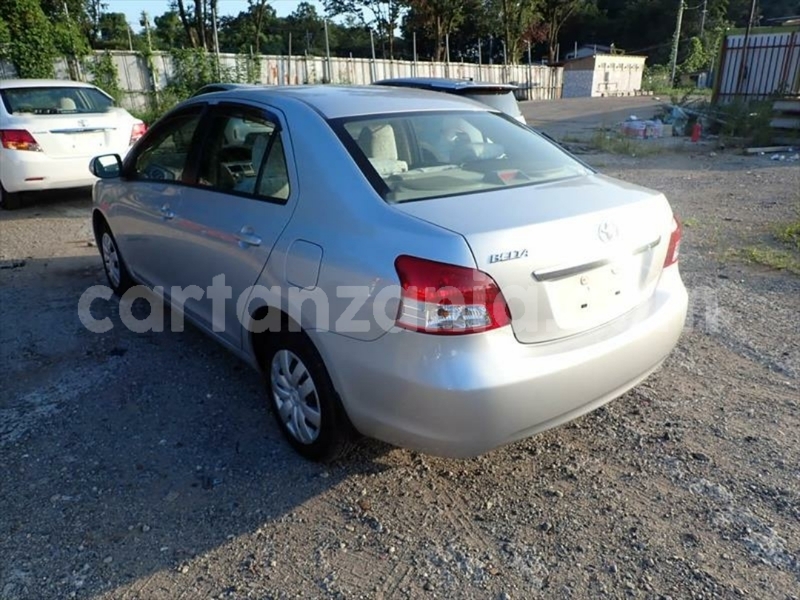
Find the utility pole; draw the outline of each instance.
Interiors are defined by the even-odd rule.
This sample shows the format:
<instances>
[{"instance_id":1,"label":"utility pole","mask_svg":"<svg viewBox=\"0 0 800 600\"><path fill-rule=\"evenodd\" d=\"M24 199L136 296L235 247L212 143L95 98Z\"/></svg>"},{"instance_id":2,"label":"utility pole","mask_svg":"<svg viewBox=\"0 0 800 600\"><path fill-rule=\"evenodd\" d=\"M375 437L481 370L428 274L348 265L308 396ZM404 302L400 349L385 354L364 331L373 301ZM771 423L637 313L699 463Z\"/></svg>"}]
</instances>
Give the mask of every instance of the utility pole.
<instances>
[{"instance_id":1,"label":"utility pole","mask_svg":"<svg viewBox=\"0 0 800 600\"><path fill-rule=\"evenodd\" d=\"M677 16L676 28L673 41L671 57L671 75L670 84L674 87L678 52L682 23L683 12L685 8L684 0L679 0L679 8Z\"/></svg>"},{"instance_id":2,"label":"utility pole","mask_svg":"<svg viewBox=\"0 0 800 600\"><path fill-rule=\"evenodd\" d=\"M214 46L216 62L217 80L221 81L221 72L220 55L218 38L218 34L216 14L217 2L214 0L211 4L211 10Z\"/></svg>"},{"instance_id":3,"label":"utility pole","mask_svg":"<svg viewBox=\"0 0 800 600\"><path fill-rule=\"evenodd\" d=\"M79 81L83 81L83 78L80 65L80 61L77 56L77 53L73 47L74 57L74 65L76 74ZM66 0L63 3L63 7L65 12L66 20L71 23L68 6Z\"/></svg>"},{"instance_id":4,"label":"utility pole","mask_svg":"<svg viewBox=\"0 0 800 600\"><path fill-rule=\"evenodd\" d=\"M700 31L700 35L701 39L704 34L705 23L707 12L707 0L703 0L703 4L701 16Z\"/></svg>"},{"instance_id":5,"label":"utility pole","mask_svg":"<svg viewBox=\"0 0 800 600\"><path fill-rule=\"evenodd\" d=\"M757 4L757 0L751 0L750 13L743 44L743 53L737 80L736 92L737 96L740 92L745 79L747 78L749 65L748 64L748 45L752 27L755 19Z\"/></svg>"},{"instance_id":6,"label":"utility pole","mask_svg":"<svg viewBox=\"0 0 800 600\"><path fill-rule=\"evenodd\" d=\"M327 81L324 83L332 83L332 76L331 57L329 40L328 25L327 18L323 21L324 25L324 30L325 42L326 54L327 76Z\"/></svg>"}]
</instances>

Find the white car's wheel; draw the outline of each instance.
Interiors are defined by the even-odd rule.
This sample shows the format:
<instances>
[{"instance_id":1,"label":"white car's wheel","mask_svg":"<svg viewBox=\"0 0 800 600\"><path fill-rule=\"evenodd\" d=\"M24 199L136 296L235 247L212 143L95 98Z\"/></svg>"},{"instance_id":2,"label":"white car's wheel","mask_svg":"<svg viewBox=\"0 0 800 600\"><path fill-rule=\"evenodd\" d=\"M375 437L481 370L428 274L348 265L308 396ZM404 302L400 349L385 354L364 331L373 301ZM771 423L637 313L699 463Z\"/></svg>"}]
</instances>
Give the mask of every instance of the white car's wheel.
<instances>
[{"instance_id":1,"label":"white car's wheel","mask_svg":"<svg viewBox=\"0 0 800 600\"><path fill-rule=\"evenodd\" d=\"M17 193L10 193L2 186L2 182L0 182L0 207L6 210L14 210L21 207L21 194Z\"/></svg>"}]
</instances>

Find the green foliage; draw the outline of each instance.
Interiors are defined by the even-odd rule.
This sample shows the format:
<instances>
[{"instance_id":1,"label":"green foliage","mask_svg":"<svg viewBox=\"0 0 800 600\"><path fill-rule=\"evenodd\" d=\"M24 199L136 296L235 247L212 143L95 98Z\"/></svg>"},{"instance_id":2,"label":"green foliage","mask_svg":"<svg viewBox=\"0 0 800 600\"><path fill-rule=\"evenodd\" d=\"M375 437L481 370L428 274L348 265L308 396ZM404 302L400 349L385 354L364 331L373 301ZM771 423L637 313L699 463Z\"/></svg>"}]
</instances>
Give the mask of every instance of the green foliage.
<instances>
[{"instance_id":1,"label":"green foliage","mask_svg":"<svg viewBox=\"0 0 800 600\"><path fill-rule=\"evenodd\" d=\"M710 63L711 56L704 46L703 41L698 37L692 37L689 41L689 48L685 58L678 69L679 73L686 75L692 74L707 68Z\"/></svg>"},{"instance_id":2,"label":"green foliage","mask_svg":"<svg viewBox=\"0 0 800 600\"><path fill-rule=\"evenodd\" d=\"M120 104L123 94L119 84L117 68L110 53L107 51L99 55L95 55L85 63L85 69L91 76L92 83L100 88L112 96L117 104Z\"/></svg>"},{"instance_id":3,"label":"green foliage","mask_svg":"<svg viewBox=\"0 0 800 600\"><path fill-rule=\"evenodd\" d=\"M776 229L775 236L778 241L788 246L796 251L800 251L800 217L791 222L777 226Z\"/></svg>"},{"instance_id":4,"label":"green foliage","mask_svg":"<svg viewBox=\"0 0 800 600\"><path fill-rule=\"evenodd\" d=\"M717 107L718 117L721 124L720 134L727 137L742 138L748 143L758 145L770 144L772 133L770 126L773 112L772 101L746 102L738 100L737 101Z\"/></svg>"},{"instance_id":5,"label":"green foliage","mask_svg":"<svg viewBox=\"0 0 800 600\"><path fill-rule=\"evenodd\" d=\"M667 90L671 90L671 68L667 65L657 65L647 65L644 71L642 81L642 90L649 91L660 94Z\"/></svg>"},{"instance_id":6,"label":"green foliage","mask_svg":"<svg viewBox=\"0 0 800 600\"><path fill-rule=\"evenodd\" d=\"M57 56L57 52L53 27L45 15L38 0L4 0L0 5L0 18L5 24L8 42L0 48L0 57L13 63L19 77L26 78L49 78L54 76L54 61Z\"/></svg>"}]
</instances>

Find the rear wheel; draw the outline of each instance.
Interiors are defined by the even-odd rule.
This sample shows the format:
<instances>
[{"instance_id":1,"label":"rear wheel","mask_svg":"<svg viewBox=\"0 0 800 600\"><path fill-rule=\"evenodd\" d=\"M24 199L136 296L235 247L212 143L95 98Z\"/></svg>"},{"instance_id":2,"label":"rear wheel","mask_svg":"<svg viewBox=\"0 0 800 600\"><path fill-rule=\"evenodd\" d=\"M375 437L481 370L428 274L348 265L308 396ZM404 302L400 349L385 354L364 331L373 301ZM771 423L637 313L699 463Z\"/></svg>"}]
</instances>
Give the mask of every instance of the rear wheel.
<instances>
[{"instance_id":1,"label":"rear wheel","mask_svg":"<svg viewBox=\"0 0 800 600\"><path fill-rule=\"evenodd\" d=\"M21 207L22 203L22 198L20 193L11 193L5 190L5 189L0 181L0 206L7 210L15 210Z\"/></svg>"},{"instance_id":2,"label":"rear wheel","mask_svg":"<svg viewBox=\"0 0 800 600\"><path fill-rule=\"evenodd\" d=\"M301 333L280 333L270 342L264 357L264 370L273 414L283 435L294 449L307 459L324 462L328 462L342 456L351 446L354 439L354 433L322 361L313 345Z\"/></svg>"},{"instance_id":3,"label":"rear wheel","mask_svg":"<svg viewBox=\"0 0 800 600\"><path fill-rule=\"evenodd\" d=\"M99 245L105 273L110 286L115 294L121 297L134 283L127 269L119 251L116 241L107 225L104 224L100 232L100 236Z\"/></svg>"}]
</instances>

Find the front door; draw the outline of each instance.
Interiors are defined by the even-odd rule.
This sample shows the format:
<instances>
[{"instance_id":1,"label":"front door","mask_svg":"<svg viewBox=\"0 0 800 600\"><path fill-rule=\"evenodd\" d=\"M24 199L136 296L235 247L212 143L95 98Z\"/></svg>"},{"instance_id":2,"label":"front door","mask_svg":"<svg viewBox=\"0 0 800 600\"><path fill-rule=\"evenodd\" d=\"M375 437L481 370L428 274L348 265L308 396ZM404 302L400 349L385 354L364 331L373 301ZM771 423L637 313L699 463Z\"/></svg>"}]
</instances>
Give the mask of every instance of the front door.
<instances>
[{"instance_id":1,"label":"front door","mask_svg":"<svg viewBox=\"0 0 800 600\"><path fill-rule=\"evenodd\" d=\"M122 237L118 240L123 256L134 257L130 265L136 277L152 286L162 286L167 292L174 283L175 272L171 266L178 262L178 248L173 230L176 215L180 214L180 208L187 181L191 177L189 165L203 105L195 105L158 124L135 148L135 153L126 163L124 176L128 181L125 190L129 195L125 202L120 203L115 218L115 234L118 230Z\"/></svg>"}]
</instances>

